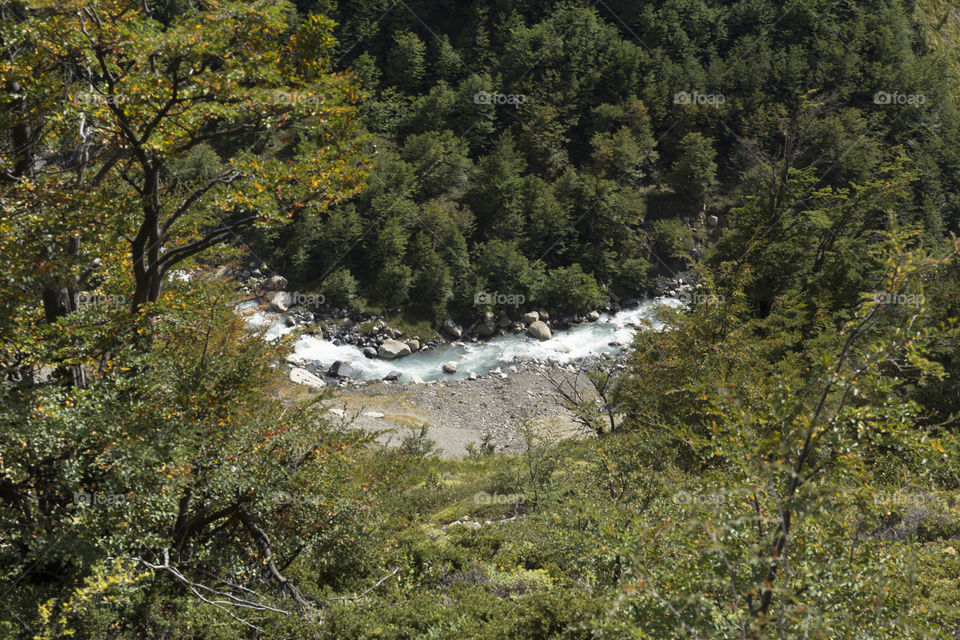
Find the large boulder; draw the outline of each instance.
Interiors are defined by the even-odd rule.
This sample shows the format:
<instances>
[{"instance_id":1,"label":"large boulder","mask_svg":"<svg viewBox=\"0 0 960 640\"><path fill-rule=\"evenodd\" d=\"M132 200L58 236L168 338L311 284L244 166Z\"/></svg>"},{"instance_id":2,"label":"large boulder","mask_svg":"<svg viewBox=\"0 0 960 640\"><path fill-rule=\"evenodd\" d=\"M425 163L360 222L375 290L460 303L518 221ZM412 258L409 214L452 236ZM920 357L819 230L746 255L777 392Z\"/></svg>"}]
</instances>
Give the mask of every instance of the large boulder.
<instances>
[{"instance_id":1,"label":"large boulder","mask_svg":"<svg viewBox=\"0 0 960 640\"><path fill-rule=\"evenodd\" d=\"M394 370L388 373L383 379L385 381L397 381L403 374L399 371Z\"/></svg>"},{"instance_id":2,"label":"large boulder","mask_svg":"<svg viewBox=\"0 0 960 640\"><path fill-rule=\"evenodd\" d=\"M442 367L443 372L450 374L455 373L458 367L458 363L454 361L450 361L443 364Z\"/></svg>"},{"instance_id":3,"label":"large boulder","mask_svg":"<svg viewBox=\"0 0 960 640\"><path fill-rule=\"evenodd\" d=\"M421 347L419 339L415 338L412 338L405 341L405 343L409 348L411 352L415 352L419 351Z\"/></svg>"},{"instance_id":4,"label":"large boulder","mask_svg":"<svg viewBox=\"0 0 960 640\"><path fill-rule=\"evenodd\" d=\"M458 339L462 337L463 330L460 326L456 324L453 320L448 318L449 319L444 320L441 326L441 329L453 338Z\"/></svg>"},{"instance_id":5,"label":"large boulder","mask_svg":"<svg viewBox=\"0 0 960 640\"><path fill-rule=\"evenodd\" d=\"M545 341L551 339L552 335L549 326L544 322L540 321L536 321L527 326L527 334L541 341Z\"/></svg>"},{"instance_id":6,"label":"large boulder","mask_svg":"<svg viewBox=\"0 0 960 640\"><path fill-rule=\"evenodd\" d=\"M273 275L265 282L265 288L270 291L281 291L285 289L288 283L287 279L279 275Z\"/></svg>"},{"instance_id":7,"label":"large boulder","mask_svg":"<svg viewBox=\"0 0 960 640\"><path fill-rule=\"evenodd\" d=\"M497 326L505 329L510 327L514 323L507 314L503 314L497 321Z\"/></svg>"},{"instance_id":8,"label":"large boulder","mask_svg":"<svg viewBox=\"0 0 960 640\"><path fill-rule=\"evenodd\" d=\"M372 359L377 357L378 353L377 349L368 346L363 349L363 355L368 358Z\"/></svg>"},{"instance_id":9,"label":"large boulder","mask_svg":"<svg viewBox=\"0 0 960 640\"><path fill-rule=\"evenodd\" d=\"M591 311L586 315L586 319L590 322L595 322L599 320L600 316L600 314L596 311Z\"/></svg>"},{"instance_id":10,"label":"large boulder","mask_svg":"<svg viewBox=\"0 0 960 640\"><path fill-rule=\"evenodd\" d=\"M328 375L339 378L351 378L355 376L357 372L349 363L341 361L335 361L328 371Z\"/></svg>"},{"instance_id":11,"label":"large boulder","mask_svg":"<svg viewBox=\"0 0 960 640\"><path fill-rule=\"evenodd\" d=\"M315 390L319 390L325 387L325 382L305 369L298 367L294 367L290 369L289 377L292 383L306 385L307 386Z\"/></svg>"},{"instance_id":12,"label":"large boulder","mask_svg":"<svg viewBox=\"0 0 960 640\"><path fill-rule=\"evenodd\" d=\"M496 325L493 313L488 311L484 313L482 318L477 327L477 334L481 337L490 337L496 332Z\"/></svg>"},{"instance_id":13,"label":"large boulder","mask_svg":"<svg viewBox=\"0 0 960 640\"><path fill-rule=\"evenodd\" d=\"M411 349L406 343L391 339L386 339L380 346L378 352L379 359L392 360L410 355Z\"/></svg>"},{"instance_id":14,"label":"large boulder","mask_svg":"<svg viewBox=\"0 0 960 640\"><path fill-rule=\"evenodd\" d=\"M534 323L538 322L540 319L539 313L536 311L532 311L527 313L522 316L521 321L524 325L529 326Z\"/></svg>"},{"instance_id":15,"label":"large boulder","mask_svg":"<svg viewBox=\"0 0 960 640\"><path fill-rule=\"evenodd\" d=\"M265 296L270 303L268 310L278 313L283 313L289 310L289 308L293 303L293 295L289 293L281 291L271 291Z\"/></svg>"}]
</instances>

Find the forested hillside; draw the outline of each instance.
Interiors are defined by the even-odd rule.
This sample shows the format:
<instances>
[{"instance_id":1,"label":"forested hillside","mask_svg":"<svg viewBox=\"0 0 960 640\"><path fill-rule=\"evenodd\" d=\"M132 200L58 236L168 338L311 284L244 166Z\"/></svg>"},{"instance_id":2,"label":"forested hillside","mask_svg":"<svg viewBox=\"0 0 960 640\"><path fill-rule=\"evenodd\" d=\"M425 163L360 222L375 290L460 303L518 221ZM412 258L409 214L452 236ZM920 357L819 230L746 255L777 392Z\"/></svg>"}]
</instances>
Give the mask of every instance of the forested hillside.
<instances>
[{"instance_id":1,"label":"forested hillside","mask_svg":"<svg viewBox=\"0 0 960 640\"><path fill-rule=\"evenodd\" d=\"M109 640L360 639L956 638L960 636L960 358L960 52L960 14L946 0L691 0L456 2L448 0L0 0L0 638ZM519 446L506 451L480 438L462 459L441 457L409 390L427 387L388 380L410 430L387 447L348 410L361 384L311 391L291 383L288 368L298 330L274 340L247 324L236 308L249 286L226 275L250 271L289 284L349 330L373 316L430 328L450 319L469 327L487 313L535 311L533 319L579 316L686 282L683 299L664 306L616 357L569 362L535 394L498 367L487 400L522 424ZM468 417L483 410L464 399L475 379L429 387ZM573 425L545 424L531 407L550 395Z\"/></svg>"},{"instance_id":2,"label":"forested hillside","mask_svg":"<svg viewBox=\"0 0 960 640\"><path fill-rule=\"evenodd\" d=\"M523 295L530 304L563 312L588 310L605 298L633 297L661 275L672 276L738 219L732 209L788 172L804 172L809 190L866 182L884 165L908 156L919 176L900 218L937 238L958 222L958 123L955 99L949 98L955 52L946 46L957 17L932 4L925 13L904 2L822 2L783 7L777 2L523 3L451 5L443 2L389 3L321 3L315 7L338 20L338 67L354 69L367 96L360 112L376 156L366 190L321 215L305 214L265 240L273 258L306 287L357 279L356 294L370 303L440 318L448 311L464 322L476 319L473 291L496 291ZM874 98L890 94L893 105Z\"/></svg>"}]
</instances>

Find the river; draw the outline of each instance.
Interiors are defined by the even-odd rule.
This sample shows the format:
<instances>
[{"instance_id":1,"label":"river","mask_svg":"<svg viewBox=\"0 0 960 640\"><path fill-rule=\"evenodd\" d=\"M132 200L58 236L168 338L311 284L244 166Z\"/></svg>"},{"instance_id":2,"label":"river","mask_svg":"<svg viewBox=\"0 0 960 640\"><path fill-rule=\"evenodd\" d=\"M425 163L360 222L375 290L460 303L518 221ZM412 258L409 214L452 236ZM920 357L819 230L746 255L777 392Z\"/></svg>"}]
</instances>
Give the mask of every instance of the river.
<instances>
[{"instance_id":1,"label":"river","mask_svg":"<svg viewBox=\"0 0 960 640\"><path fill-rule=\"evenodd\" d=\"M602 314L598 321L575 326L566 330L555 330L550 340L538 341L523 334L509 334L475 342L458 342L420 351L393 361L366 358L360 348L350 345L340 345L308 335L299 336L294 347L294 355L305 361L313 361L324 370L336 361L349 362L363 379L379 379L394 371L402 373L400 381L405 382L416 376L424 380L466 378L470 372L480 375L511 364L520 356L539 361L572 362L586 357L614 353L630 343L636 330L644 321L649 321L655 331L663 326L656 318L659 305L680 306L681 302L671 297L642 301L639 306L612 314ZM275 339L294 330L281 322L278 315L257 309L255 303L249 302L238 306L252 328L265 329L265 339ZM442 364L449 361L458 362L457 372L451 375L441 371Z\"/></svg>"}]
</instances>

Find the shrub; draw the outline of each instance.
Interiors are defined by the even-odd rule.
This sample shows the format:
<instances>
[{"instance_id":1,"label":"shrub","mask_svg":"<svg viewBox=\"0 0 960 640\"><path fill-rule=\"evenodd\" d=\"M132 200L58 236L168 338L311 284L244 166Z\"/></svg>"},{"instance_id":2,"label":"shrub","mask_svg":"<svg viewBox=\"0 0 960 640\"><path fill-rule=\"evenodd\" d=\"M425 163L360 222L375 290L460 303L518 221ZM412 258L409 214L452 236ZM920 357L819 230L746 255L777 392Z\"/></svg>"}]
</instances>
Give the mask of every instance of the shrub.
<instances>
[{"instance_id":1,"label":"shrub","mask_svg":"<svg viewBox=\"0 0 960 640\"><path fill-rule=\"evenodd\" d=\"M323 291L326 303L338 306L346 306L356 297L358 284L357 281L348 269L339 269L328 276L323 284Z\"/></svg>"},{"instance_id":2,"label":"shrub","mask_svg":"<svg viewBox=\"0 0 960 640\"><path fill-rule=\"evenodd\" d=\"M692 230L678 218L656 220L653 225L653 238L656 252L664 259L678 259L687 257L694 246L694 238Z\"/></svg>"},{"instance_id":3,"label":"shrub","mask_svg":"<svg viewBox=\"0 0 960 640\"><path fill-rule=\"evenodd\" d=\"M641 257L624 260L616 265L616 270L613 277L612 286L615 293L621 296L632 296L650 284L649 276L652 266L647 260Z\"/></svg>"},{"instance_id":4,"label":"shrub","mask_svg":"<svg viewBox=\"0 0 960 640\"><path fill-rule=\"evenodd\" d=\"M539 300L544 306L566 313L582 313L595 309L603 304L606 300L606 295L599 286L591 274L583 272L579 264L575 264L570 267L559 267L549 272L540 291Z\"/></svg>"},{"instance_id":5,"label":"shrub","mask_svg":"<svg viewBox=\"0 0 960 640\"><path fill-rule=\"evenodd\" d=\"M397 307L403 304L408 300L412 277L410 267L401 263L392 261L386 264L378 276L376 282L376 297L387 305L393 307Z\"/></svg>"}]
</instances>

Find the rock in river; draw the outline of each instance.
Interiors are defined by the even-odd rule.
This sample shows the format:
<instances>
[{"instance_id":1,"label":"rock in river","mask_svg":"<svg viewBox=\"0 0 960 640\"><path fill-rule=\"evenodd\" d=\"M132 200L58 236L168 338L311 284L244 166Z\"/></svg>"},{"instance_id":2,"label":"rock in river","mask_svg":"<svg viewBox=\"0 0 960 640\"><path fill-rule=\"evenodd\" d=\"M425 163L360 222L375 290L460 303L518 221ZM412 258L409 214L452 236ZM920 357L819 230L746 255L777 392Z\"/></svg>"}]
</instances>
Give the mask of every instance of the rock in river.
<instances>
[{"instance_id":1,"label":"rock in river","mask_svg":"<svg viewBox=\"0 0 960 640\"><path fill-rule=\"evenodd\" d=\"M545 322L537 321L529 325L527 329L527 333L538 340L543 341L551 339L552 335L550 328Z\"/></svg>"},{"instance_id":2,"label":"rock in river","mask_svg":"<svg viewBox=\"0 0 960 640\"><path fill-rule=\"evenodd\" d=\"M387 339L380 346L378 352L379 359L392 360L410 355L411 351L410 347L406 343L391 339Z\"/></svg>"},{"instance_id":3,"label":"rock in river","mask_svg":"<svg viewBox=\"0 0 960 640\"><path fill-rule=\"evenodd\" d=\"M349 363L341 361L335 361L327 373L331 376L339 378L350 378L356 376L356 371Z\"/></svg>"}]
</instances>

